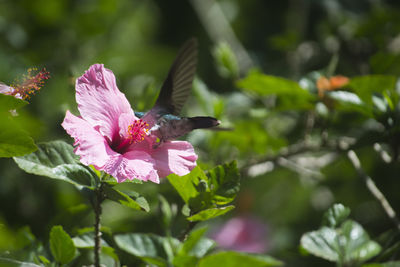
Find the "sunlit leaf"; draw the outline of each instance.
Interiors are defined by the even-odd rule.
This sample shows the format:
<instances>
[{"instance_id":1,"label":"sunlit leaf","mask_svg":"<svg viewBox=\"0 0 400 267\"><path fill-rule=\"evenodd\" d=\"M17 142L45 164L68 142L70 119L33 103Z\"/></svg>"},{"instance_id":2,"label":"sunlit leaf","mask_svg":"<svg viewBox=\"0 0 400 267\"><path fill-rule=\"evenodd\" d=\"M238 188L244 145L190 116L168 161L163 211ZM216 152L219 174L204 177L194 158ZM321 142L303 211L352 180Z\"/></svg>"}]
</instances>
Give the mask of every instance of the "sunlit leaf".
<instances>
[{"instance_id":1,"label":"sunlit leaf","mask_svg":"<svg viewBox=\"0 0 400 267\"><path fill-rule=\"evenodd\" d=\"M357 262L361 263L373 257L379 253L381 249L378 243L371 241L368 235L359 224L348 219L340 228L336 229L325 227L315 231L304 234L301 239L301 243L302 247L312 254L330 261L337 262L341 264L347 264L353 262Z\"/></svg>"},{"instance_id":2,"label":"sunlit leaf","mask_svg":"<svg viewBox=\"0 0 400 267\"><path fill-rule=\"evenodd\" d=\"M235 207L233 206L223 206L233 201L239 189L239 176L236 164L236 161L231 163L218 166L205 174L198 166L189 174L181 177L173 174L167 177L170 182L178 192L186 204L189 206L192 216L186 218L191 221L201 221L210 219L224 214Z\"/></svg>"},{"instance_id":3,"label":"sunlit leaf","mask_svg":"<svg viewBox=\"0 0 400 267\"><path fill-rule=\"evenodd\" d=\"M197 196L198 194L196 188L193 183L199 180L196 178L199 176L205 177L205 175L202 170L198 167L196 167L188 174L184 176L177 176L179 175L172 174L167 177L169 181L174 187L186 204L187 203L188 203L190 199Z\"/></svg>"},{"instance_id":4,"label":"sunlit leaf","mask_svg":"<svg viewBox=\"0 0 400 267\"><path fill-rule=\"evenodd\" d=\"M387 75L366 75L352 78L349 85L353 90L364 102L368 104L372 104L372 97L374 93L381 93L385 91L394 91L396 82L396 77Z\"/></svg>"},{"instance_id":5,"label":"sunlit leaf","mask_svg":"<svg viewBox=\"0 0 400 267\"><path fill-rule=\"evenodd\" d=\"M103 189L105 194L106 198L118 203L126 207L128 207L137 210L142 210L148 212L150 209L149 205L147 201L144 197L139 195L137 192L131 192L131 195L128 195L118 190L107 185L104 185Z\"/></svg>"},{"instance_id":6,"label":"sunlit leaf","mask_svg":"<svg viewBox=\"0 0 400 267\"><path fill-rule=\"evenodd\" d=\"M79 188L83 186L88 187L93 187L99 182L98 177L92 169L79 163L78 158L73 152L73 147L62 141L52 141L54 142L43 143L38 145L38 150L35 152L25 156L19 157L13 157L18 166L25 171L32 174L43 176L50 178L62 180L73 184Z\"/></svg>"},{"instance_id":7,"label":"sunlit leaf","mask_svg":"<svg viewBox=\"0 0 400 267\"><path fill-rule=\"evenodd\" d=\"M184 255L189 255L189 254L193 249L196 245L201 239L207 230L206 226L202 228L197 229L193 231L192 231L188 237L182 245L178 253Z\"/></svg>"},{"instance_id":8,"label":"sunlit leaf","mask_svg":"<svg viewBox=\"0 0 400 267\"><path fill-rule=\"evenodd\" d=\"M212 190L215 192L213 199L217 205L224 205L229 203L233 201L239 191L240 187L240 178L238 170L236 161L226 164L220 165L212 169L207 172L207 176L209 177L209 182L212 186Z\"/></svg>"},{"instance_id":9,"label":"sunlit leaf","mask_svg":"<svg viewBox=\"0 0 400 267\"><path fill-rule=\"evenodd\" d=\"M218 132L214 135L211 146L216 147L226 146L228 145L236 148L240 150L243 155L252 155L256 154L263 155L269 152L278 150L286 145L285 139L278 137L272 136L267 130L263 124L258 120L243 120L239 119L233 124L234 131L222 131Z\"/></svg>"},{"instance_id":10,"label":"sunlit leaf","mask_svg":"<svg viewBox=\"0 0 400 267\"><path fill-rule=\"evenodd\" d=\"M338 256L339 246L337 243L337 235L336 230L328 227L323 227L317 231L310 232L303 235L301 239L301 243L302 247L312 254L327 260L335 262L339 260L339 254Z\"/></svg>"},{"instance_id":11,"label":"sunlit leaf","mask_svg":"<svg viewBox=\"0 0 400 267\"><path fill-rule=\"evenodd\" d=\"M0 256L0 266L3 267L3 266L6 267L43 267L40 265L38 265L34 263L30 262L26 262L15 259L9 258L4 257Z\"/></svg>"},{"instance_id":12,"label":"sunlit leaf","mask_svg":"<svg viewBox=\"0 0 400 267\"><path fill-rule=\"evenodd\" d=\"M84 234L86 235L77 236L72 238L73 242L75 246L75 247L80 248L93 248L95 244L94 243L94 235L92 234Z\"/></svg>"},{"instance_id":13,"label":"sunlit leaf","mask_svg":"<svg viewBox=\"0 0 400 267\"><path fill-rule=\"evenodd\" d=\"M362 262L367 260L377 255L381 250L381 248L379 244L375 242L370 240L368 233L363 229L361 225L353 221L349 220L344 222L341 228L342 232L341 235L346 238L347 243L344 247L349 261L357 261Z\"/></svg>"},{"instance_id":14,"label":"sunlit leaf","mask_svg":"<svg viewBox=\"0 0 400 267\"><path fill-rule=\"evenodd\" d=\"M278 96L277 109L288 109L292 110L303 109L309 109L313 108L314 100L315 102L316 97L306 90L300 87L300 85L296 82L279 77L268 75L263 74L253 71L245 78L241 80L237 83L238 86L246 91L254 93L260 96Z\"/></svg>"},{"instance_id":15,"label":"sunlit leaf","mask_svg":"<svg viewBox=\"0 0 400 267\"><path fill-rule=\"evenodd\" d=\"M62 226L55 226L51 229L50 236L50 248L53 256L58 263L65 264L69 263L74 257L75 255L76 249L72 240L70 236L63 230Z\"/></svg>"},{"instance_id":16,"label":"sunlit leaf","mask_svg":"<svg viewBox=\"0 0 400 267\"><path fill-rule=\"evenodd\" d=\"M165 248L165 242L171 241L175 246L179 244L179 240L173 239L167 240L167 238L162 237L152 234L122 234L114 236L114 239L118 247L128 253L140 258L145 262L159 266L167 266L167 252Z\"/></svg>"},{"instance_id":17,"label":"sunlit leaf","mask_svg":"<svg viewBox=\"0 0 400 267\"><path fill-rule=\"evenodd\" d=\"M213 208L202 210L199 212L187 218L190 221L203 221L211 219L222 215L230 211L230 210L234 209L234 206L232 205L228 206L216 208Z\"/></svg>"},{"instance_id":18,"label":"sunlit leaf","mask_svg":"<svg viewBox=\"0 0 400 267\"><path fill-rule=\"evenodd\" d=\"M326 95L330 97L332 99L336 100L336 102L335 109L338 110L342 111L355 112L363 114L366 116L371 117L373 116L373 107L372 103L368 103L368 104L363 101L355 94L351 92L343 91L330 91L332 92L327 92Z\"/></svg>"},{"instance_id":19,"label":"sunlit leaf","mask_svg":"<svg viewBox=\"0 0 400 267\"><path fill-rule=\"evenodd\" d=\"M323 219L323 225L330 227L336 227L340 226L340 224L346 220L350 213L350 209L339 203L340 204L335 204L325 212Z\"/></svg>"}]
</instances>

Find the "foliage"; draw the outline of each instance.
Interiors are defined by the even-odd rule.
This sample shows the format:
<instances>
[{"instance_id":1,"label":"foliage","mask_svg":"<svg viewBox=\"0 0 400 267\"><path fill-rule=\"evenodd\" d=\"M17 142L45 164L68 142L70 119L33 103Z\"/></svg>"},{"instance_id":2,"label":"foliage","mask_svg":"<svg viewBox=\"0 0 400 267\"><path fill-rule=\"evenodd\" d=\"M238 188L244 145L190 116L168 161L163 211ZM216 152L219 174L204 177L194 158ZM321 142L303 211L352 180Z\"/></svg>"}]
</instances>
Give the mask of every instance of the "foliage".
<instances>
[{"instance_id":1,"label":"foliage","mask_svg":"<svg viewBox=\"0 0 400 267\"><path fill-rule=\"evenodd\" d=\"M375 266L388 267L400 265L399 185L400 119L399 53L400 5L395 1L238 1L234 0L171 2L155 0L50 1L0 1L0 83L12 85L31 66L45 66L51 74L41 91L27 101L0 93L0 266L86 266L94 264L96 256L104 266L334 266ZM186 176L170 175L157 184L132 180L118 184L114 178L80 162L72 143L60 125L67 110L75 111L74 82L91 63L102 63L116 74L118 86L136 111L146 111L152 106L173 59L182 43L194 35L199 41L198 66L191 96L183 111L184 116L214 116L222 122L218 129L196 130L182 138L193 144L198 157L197 166ZM215 233L227 230L226 220L257 217L267 234L261 238L267 249L263 252L232 250L213 240ZM257 231L255 226L237 237L234 229L228 236L237 243L248 242ZM331 84L338 77L348 78L344 84Z\"/></svg>"}]
</instances>

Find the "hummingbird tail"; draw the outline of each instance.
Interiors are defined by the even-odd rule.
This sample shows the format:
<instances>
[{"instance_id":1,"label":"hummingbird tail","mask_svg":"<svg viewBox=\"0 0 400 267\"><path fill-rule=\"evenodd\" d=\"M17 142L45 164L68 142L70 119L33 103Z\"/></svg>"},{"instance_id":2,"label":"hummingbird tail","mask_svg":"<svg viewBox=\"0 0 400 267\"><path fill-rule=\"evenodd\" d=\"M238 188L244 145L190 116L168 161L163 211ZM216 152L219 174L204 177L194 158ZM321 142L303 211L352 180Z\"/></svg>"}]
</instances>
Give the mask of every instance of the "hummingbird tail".
<instances>
[{"instance_id":1,"label":"hummingbird tail","mask_svg":"<svg viewBox=\"0 0 400 267\"><path fill-rule=\"evenodd\" d=\"M220 121L215 118L206 116L195 116L197 117L192 117L188 118L192 124L193 125L193 129L196 129L209 128L217 126L220 124Z\"/></svg>"}]
</instances>

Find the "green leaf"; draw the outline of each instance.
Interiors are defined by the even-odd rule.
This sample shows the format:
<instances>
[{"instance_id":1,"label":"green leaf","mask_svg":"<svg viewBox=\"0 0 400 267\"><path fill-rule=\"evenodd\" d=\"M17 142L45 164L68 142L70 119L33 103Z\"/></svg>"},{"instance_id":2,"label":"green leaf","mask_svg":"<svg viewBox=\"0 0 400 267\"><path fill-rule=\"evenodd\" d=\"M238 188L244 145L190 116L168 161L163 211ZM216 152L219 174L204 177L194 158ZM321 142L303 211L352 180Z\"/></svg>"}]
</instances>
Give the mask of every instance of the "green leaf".
<instances>
[{"instance_id":1,"label":"green leaf","mask_svg":"<svg viewBox=\"0 0 400 267\"><path fill-rule=\"evenodd\" d=\"M174 213L170 205L166 199L161 195L158 196L159 202L159 207L162 218L163 225L166 230L168 230L171 224L173 218L175 214Z\"/></svg>"},{"instance_id":2,"label":"green leaf","mask_svg":"<svg viewBox=\"0 0 400 267\"><path fill-rule=\"evenodd\" d=\"M229 78L233 78L237 77L239 72L239 68L237 60L235 55L228 43L224 42L219 42L213 49L212 53L217 67L218 72L222 77Z\"/></svg>"},{"instance_id":3,"label":"green leaf","mask_svg":"<svg viewBox=\"0 0 400 267\"><path fill-rule=\"evenodd\" d=\"M361 266L363 267L399 267L400 265L400 261L388 261L390 262L379 263L375 263L365 264Z\"/></svg>"},{"instance_id":4,"label":"green leaf","mask_svg":"<svg viewBox=\"0 0 400 267\"><path fill-rule=\"evenodd\" d=\"M339 250L339 246L337 243L337 235L336 230L328 227L323 227L317 231L309 232L303 235L301 239L301 245L305 250L314 255L330 261L336 262L339 260L339 256L338 252Z\"/></svg>"},{"instance_id":5,"label":"green leaf","mask_svg":"<svg viewBox=\"0 0 400 267\"><path fill-rule=\"evenodd\" d=\"M34 235L33 235L29 226L25 226L17 230L15 237L15 248L21 249L26 247L34 243L36 239Z\"/></svg>"},{"instance_id":6,"label":"green leaf","mask_svg":"<svg viewBox=\"0 0 400 267\"><path fill-rule=\"evenodd\" d=\"M296 82L279 77L262 74L253 70L247 77L237 82L237 86L244 89L246 91L254 93L260 96L269 96L274 95L278 97L278 101L277 106L278 109L287 109L291 110L304 109L311 109L313 108L316 97L306 90L300 87L298 83Z\"/></svg>"},{"instance_id":7,"label":"green leaf","mask_svg":"<svg viewBox=\"0 0 400 267\"><path fill-rule=\"evenodd\" d=\"M36 150L37 148L32 138L22 129L20 127L8 114L0 113L0 157L6 157L21 156L32 152Z\"/></svg>"},{"instance_id":8,"label":"green leaf","mask_svg":"<svg viewBox=\"0 0 400 267\"><path fill-rule=\"evenodd\" d=\"M40 265L38 265L34 263L30 262L25 262L14 259L3 257L0 256L0 266L3 267L43 267Z\"/></svg>"},{"instance_id":9,"label":"green leaf","mask_svg":"<svg viewBox=\"0 0 400 267\"><path fill-rule=\"evenodd\" d=\"M363 101L369 105L372 105L372 97L374 93L382 93L387 90L387 91L392 92L395 90L396 78L395 76L383 75L366 75L352 78L348 86L353 89L353 90Z\"/></svg>"},{"instance_id":10,"label":"green leaf","mask_svg":"<svg viewBox=\"0 0 400 267\"><path fill-rule=\"evenodd\" d=\"M207 175L209 178L209 182L212 186L214 192L215 191L213 199L217 205L224 205L229 203L233 201L239 191L240 187L240 178L238 170L236 161L226 164L220 165L208 171Z\"/></svg>"},{"instance_id":11,"label":"green leaf","mask_svg":"<svg viewBox=\"0 0 400 267\"><path fill-rule=\"evenodd\" d=\"M216 245L216 243L214 240L207 238L202 237L199 241L198 241L189 253L189 255L195 256L198 258L204 257L207 253L211 251Z\"/></svg>"},{"instance_id":12,"label":"green leaf","mask_svg":"<svg viewBox=\"0 0 400 267\"><path fill-rule=\"evenodd\" d=\"M244 155L252 156L255 154L263 155L271 153L273 151L277 151L286 146L286 140L280 137L276 137L267 132L264 124L259 120L240 119L235 121L234 126L233 124L234 131L220 131L215 134L212 143L212 147L223 147L229 144L237 149Z\"/></svg>"},{"instance_id":13,"label":"green leaf","mask_svg":"<svg viewBox=\"0 0 400 267\"><path fill-rule=\"evenodd\" d=\"M239 175L235 161L230 163L218 166L211 170L206 175L198 166L189 174L181 177L173 174L167 177L170 182L178 192L187 205L189 206L192 216L187 218L189 221L201 221L213 218L223 214L234 208L233 206L221 207L221 205L225 205L233 201L239 189L240 181Z\"/></svg>"},{"instance_id":14,"label":"green leaf","mask_svg":"<svg viewBox=\"0 0 400 267\"><path fill-rule=\"evenodd\" d=\"M53 256L58 263L65 264L69 263L74 257L75 255L76 249L74 245L74 243L70 236L63 230L62 226L55 226L51 228L50 237L50 248Z\"/></svg>"},{"instance_id":15,"label":"green leaf","mask_svg":"<svg viewBox=\"0 0 400 267\"><path fill-rule=\"evenodd\" d=\"M204 173L200 168L201 167L196 167L188 174L184 176L179 176L175 174L172 174L168 176L167 177L169 181L181 197L185 203L189 204L189 200L195 198L200 194L197 190L195 185L198 184L200 179L204 179L203 180L207 179Z\"/></svg>"},{"instance_id":16,"label":"green leaf","mask_svg":"<svg viewBox=\"0 0 400 267\"><path fill-rule=\"evenodd\" d=\"M282 266L283 263L269 256L265 255L258 255L252 254L242 253L231 251L224 251L207 256L200 260L199 267L219 267L224 266L235 267L250 266L255 267L278 266Z\"/></svg>"},{"instance_id":17,"label":"green leaf","mask_svg":"<svg viewBox=\"0 0 400 267\"><path fill-rule=\"evenodd\" d=\"M11 110L17 109L22 107L29 103L28 102L17 98L13 96L8 95L0 94L0 112L8 112Z\"/></svg>"},{"instance_id":18,"label":"green leaf","mask_svg":"<svg viewBox=\"0 0 400 267\"><path fill-rule=\"evenodd\" d=\"M178 252L178 255L182 255L193 256L200 258L204 256L212 248L215 246L215 241L203 237L208 228L204 227L192 231L186 240L182 245Z\"/></svg>"},{"instance_id":19,"label":"green leaf","mask_svg":"<svg viewBox=\"0 0 400 267\"><path fill-rule=\"evenodd\" d=\"M223 207L216 208L212 208L203 210L187 218L188 220L193 222L196 221L203 221L211 219L222 215L228 212L233 209L234 209L234 206L232 205Z\"/></svg>"},{"instance_id":20,"label":"green leaf","mask_svg":"<svg viewBox=\"0 0 400 267\"><path fill-rule=\"evenodd\" d=\"M196 266L199 260L197 257L193 256L182 255L178 255L174 257L173 262L173 266L176 267Z\"/></svg>"},{"instance_id":21,"label":"green leaf","mask_svg":"<svg viewBox=\"0 0 400 267\"><path fill-rule=\"evenodd\" d=\"M400 55L391 53L383 52L378 52L370 58L370 64L373 72L377 74L388 74L395 75L397 76L400 72Z\"/></svg>"},{"instance_id":22,"label":"green leaf","mask_svg":"<svg viewBox=\"0 0 400 267\"><path fill-rule=\"evenodd\" d=\"M326 92L326 95L335 100L336 100L337 105L335 105L335 109L343 111L356 112L363 114L368 117L372 117L373 115L373 107L372 103L367 104L358 97L358 95L351 92L343 91L337 90L339 91Z\"/></svg>"},{"instance_id":23,"label":"green leaf","mask_svg":"<svg viewBox=\"0 0 400 267\"><path fill-rule=\"evenodd\" d=\"M85 235L77 236L72 238L74 245L77 248L93 248L95 244L94 243L94 235L92 234L83 234Z\"/></svg>"},{"instance_id":24,"label":"green leaf","mask_svg":"<svg viewBox=\"0 0 400 267\"><path fill-rule=\"evenodd\" d=\"M146 199L142 196L139 195L139 193L132 191L130 192L131 196L124 193L116 189L109 186L109 185L105 184L103 188L106 198L113 201L118 203L126 207L131 208L135 210L142 210L148 212L149 212L150 208L148 203Z\"/></svg>"},{"instance_id":25,"label":"green leaf","mask_svg":"<svg viewBox=\"0 0 400 267\"><path fill-rule=\"evenodd\" d=\"M73 147L62 141L51 141L53 142L43 143L38 145L38 150L35 152L25 156L19 157L14 157L15 161L20 168L29 173L65 181L73 184L79 188L86 187L91 188L99 183L99 179L95 172L89 167L79 164L78 157L73 152Z\"/></svg>"},{"instance_id":26,"label":"green leaf","mask_svg":"<svg viewBox=\"0 0 400 267\"><path fill-rule=\"evenodd\" d=\"M140 258L147 263L154 264L158 266L167 266L168 251L166 251L165 242L168 242L167 238L162 237L152 234L122 234L114 236L114 239L118 247L128 253ZM170 239L173 244L178 245L179 241L175 239Z\"/></svg>"},{"instance_id":27,"label":"green leaf","mask_svg":"<svg viewBox=\"0 0 400 267\"><path fill-rule=\"evenodd\" d=\"M361 225L353 221L349 220L344 222L341 228L342 233L341 235L345 237L347 243L344 247L347 255L348 262L355 261L363 262L377 255L382 250L379 244L375 242L370 240L369 236L365 230L363 229Z\"/></svg>"},{"instance_id":28,"label":"green leaf","mask_svg":"<svg viewBox=\"0 0 400 267\"><path fill-rule=\"evenodd\" d=\"M340 204L335 204L326 212L325 213L323 219L323 224L324 226L333 227L337 227L343 222L346 220L350 213L350 209L339 203Z\"/></svg>"},{"instance_id":29,"label":"green leaf","mask_svg":"<svg viewBox=\"0 0 400 267\"><path fill-rule=\"evenodd\" d=\"M335 229L327 227L323 227L317 231L310 232L303 235L301 239L301 246L310 253L330 261L337 262L340 264L344 265L356 262L361 263L373 257L379 253L381 249L378 243L370 240L368 235L364 230L361 225L351 220L348 220L342 224L341 228Z\"/></svg>"},{"instance_id":30,"label":"green leaf","mask_svg":"<svg viewBox=\"0 0 400 267\"><path fill-rule=\"evenodd\" d=\"M102 180L102 182L104 182L111 186L114 186L119 184L117 180L113 177L110 175L106 175ZM139 184L143 184L143 181L136 179L130 180L128 179L124 181L124 184L130 183Z\"/></svg>"},{"instance_id":31,"label":"green leaf","mask_svg":"<svg viewBox=\"0 0 400 267\"><path fill-rule=\"evenodd\" d=\"M114 248L107 246L102 246L101 249L101 261L104 265L107 260L109 263L105 265L107 266L120 266L119 261L118 255L116 253ZM109 260L112 259L111 261Z\"/></svg>"},{"instance_id":32,"label":"green leaf","mask_svg":"<svg viewBox=\"0 0 400 267\"><path fill-rule=\"evenodd\" d=\"M207 230L206 226L201 228L197 229L192 231L186 240L182 245L178 253L184 255L189 253L197 243L203 236Z\"/></svg>"},{"instance_id":33,"label":"green leaf","mask_svg":"<svg viewBox=\"0 0 400 267\"><path fill-rule=\"evenodd\" d=\"M45 256L39 255L38 257L42 263L46 266L49 266L51 264L50 260L48 260Z\"/></svg>"},{"instance_id":34,"label":"green leaf","mask_svg":"<svg viewBox=\"0 0 400 267\"><path fill-rule=\"evenodd\" d=\"M94 239L94 232L89 232L91 233L88 233L73 237L72 239L75 247L77 248L90 249L94 248L95 244ZM101 243L102 250L105 248L110 248L110 246L107 242L102 239L101 240L100 239Z\"/></svg>"}]
</instances>

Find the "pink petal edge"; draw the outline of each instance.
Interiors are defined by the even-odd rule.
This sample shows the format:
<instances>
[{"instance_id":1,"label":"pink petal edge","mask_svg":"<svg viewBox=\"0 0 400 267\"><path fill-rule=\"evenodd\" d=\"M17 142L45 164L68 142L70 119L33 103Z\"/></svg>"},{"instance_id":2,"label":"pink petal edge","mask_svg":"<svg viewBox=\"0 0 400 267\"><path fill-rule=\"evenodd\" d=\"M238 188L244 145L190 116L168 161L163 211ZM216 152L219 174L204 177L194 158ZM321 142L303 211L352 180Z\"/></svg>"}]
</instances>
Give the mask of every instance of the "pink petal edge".
<instances>
[{"instance_id":1,"label":"pink petal edge","mask_svg":"<svg viewBox=\"0 0 400 267\"><path fill-rule=\"evenodd\" d=\"M187 174L197 165L196 162L198 156L195 154L193 146L188 142L184 141L170 141L162 144L160 147L153 151L152 156L156 162L155 166L157 170L160 177L165 177L172 173L182 176Z\"/></svg>"},{"instance_id":2,"label":"pink petal edge","mask_svg":"<svg viewBox=\"0 0 400 267\"><path fill-rule=\"evenodd\" d=\"M109 146L105 138L97 131L86 121L81 118L74 115L67 111L62 126L67 132L70 136L74 138L74 145L76 146L74 152L80 156L80 160L83 164L88 165L93 165L99 168L105 165L112 155L116 153Z\"/></svg>"},{"instance_id":3,"label":"pink petal edge","mask_svg":"<svg viewBox=\"0 0 400 267\"><path fill-rule=\"evenodd\" d=\"M107 136L111 141L119 132L119 116L124 113L132 114L134 116L132 109L124 94L120 92L116 84L115 77L111 70L104 68L104 64L94 64L80 77L76 80L76 100L78 104L78 108L83 119L90 123L91 127L98 128L103 136Z\"/></svg>"}]
</instances>

